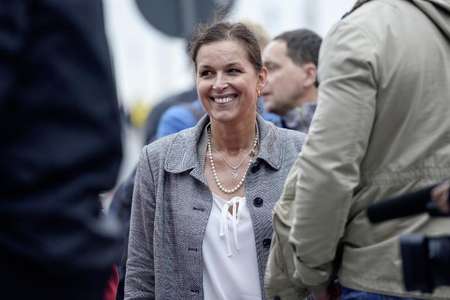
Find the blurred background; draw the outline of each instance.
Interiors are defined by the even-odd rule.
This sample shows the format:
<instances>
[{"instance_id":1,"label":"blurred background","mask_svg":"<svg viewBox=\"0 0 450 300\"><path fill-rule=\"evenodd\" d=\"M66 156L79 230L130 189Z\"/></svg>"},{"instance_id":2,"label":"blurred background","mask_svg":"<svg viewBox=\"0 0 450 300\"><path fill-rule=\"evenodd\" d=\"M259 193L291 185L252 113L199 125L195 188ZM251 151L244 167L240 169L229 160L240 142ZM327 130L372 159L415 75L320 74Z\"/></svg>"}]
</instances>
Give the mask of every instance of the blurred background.
<instances>
[{"instance_id":1,"label":"blurred background","mask_svg":"<svg viewBox=\"0 0 450 300\"><path fill-rule=\"evenodd\" d=\"M218 11L228 20L234 21L245 20L256 22L262 25L272 37L284 31L304 27L315 31L322 36L351 8L356 0L175 0L104 0L105 14L108 38L113 58L119 99L123 113L124 161L119 181L129 174L134 167L144 142L144 133L145 121L149 113L156 104L165 98L190 88L194 85L193 69L186 51L187 41L194 27L198 22L211 20Z\"/></svg>"}]
</instances>

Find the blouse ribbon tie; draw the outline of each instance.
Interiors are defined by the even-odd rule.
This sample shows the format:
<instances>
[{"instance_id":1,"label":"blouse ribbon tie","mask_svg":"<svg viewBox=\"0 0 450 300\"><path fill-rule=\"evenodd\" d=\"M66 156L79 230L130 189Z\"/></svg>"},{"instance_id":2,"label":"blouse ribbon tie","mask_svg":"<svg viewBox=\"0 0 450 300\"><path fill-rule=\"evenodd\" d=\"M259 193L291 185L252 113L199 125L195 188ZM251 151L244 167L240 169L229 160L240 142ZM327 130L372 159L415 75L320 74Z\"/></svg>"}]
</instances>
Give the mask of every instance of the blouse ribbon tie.
<instances>
[{"instance_id":1,"label":"blouse ribbon tie","mask_svg":"<svg viewBox=\"0 0 450 300\"><path fill-rule=\"evenodd\" d=\"M231 245L229 234L228 218L231 218L232 226L233 239L235 244L236 250L239 250L238 235L238 227L237 229L238 220L237 207L240 201L241 197L234 197L226 202L223 206L221 212L221 217L220 232L218 236L223 237L224 235L227 249L227 255L228 257L232 256ZM230 206L232 209L232 213L230 217L229 210Z\"/></svg>"}]
</instances>

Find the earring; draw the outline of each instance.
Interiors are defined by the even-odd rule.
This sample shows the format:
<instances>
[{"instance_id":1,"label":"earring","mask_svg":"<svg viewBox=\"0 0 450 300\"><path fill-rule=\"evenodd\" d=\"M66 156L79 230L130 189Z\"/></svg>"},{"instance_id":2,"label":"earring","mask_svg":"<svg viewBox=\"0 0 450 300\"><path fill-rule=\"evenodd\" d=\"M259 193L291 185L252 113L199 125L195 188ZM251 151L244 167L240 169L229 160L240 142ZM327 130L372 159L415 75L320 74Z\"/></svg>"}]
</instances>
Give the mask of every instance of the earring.
<instances>
[{"instance_id":1,"label":"earring","mask_svg":"<svg viewBox=\"0 0 450 300\"><path fill-rule=\"evenodd\" d=\"M257 96L260 97L261 96L261 92L259 88L257 88L256 92L257 90Z\"/></svg>"}]
</instances>

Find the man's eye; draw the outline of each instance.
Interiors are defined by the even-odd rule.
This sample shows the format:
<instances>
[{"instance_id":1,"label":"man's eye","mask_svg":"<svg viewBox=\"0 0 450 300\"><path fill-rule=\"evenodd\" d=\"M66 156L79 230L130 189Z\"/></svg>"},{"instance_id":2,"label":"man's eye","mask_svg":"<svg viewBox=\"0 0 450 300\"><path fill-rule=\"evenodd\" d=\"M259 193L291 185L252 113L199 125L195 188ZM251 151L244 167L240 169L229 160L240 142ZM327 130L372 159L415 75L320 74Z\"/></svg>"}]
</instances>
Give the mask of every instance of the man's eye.
<instances>
[{"instance_id":1,"label":"man's eye","mask_svg":"<svg viewBox=\"0 0 450 300\"><path fill-rule=\"evenodd\" d=\"M240 73L242 72L238 69L234 68L231 69L230 68L228 72L233 74Z\"/></svg>"}]
</instances>

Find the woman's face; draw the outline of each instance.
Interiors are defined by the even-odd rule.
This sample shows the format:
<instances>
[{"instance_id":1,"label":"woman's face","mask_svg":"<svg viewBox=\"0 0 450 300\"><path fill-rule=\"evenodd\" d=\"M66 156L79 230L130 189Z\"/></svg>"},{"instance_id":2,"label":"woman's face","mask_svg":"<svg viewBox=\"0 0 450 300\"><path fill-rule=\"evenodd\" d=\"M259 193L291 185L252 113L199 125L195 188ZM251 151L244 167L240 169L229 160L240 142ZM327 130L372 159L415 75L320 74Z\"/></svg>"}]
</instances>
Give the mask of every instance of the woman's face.
<instances>
[{"instance_id":1,"label":"woman's face","mask_svg":"<svg viewBox=\"0 0 450 300\"><path fill-rule=\"evenodd\" d=\"M197 89L199 96L206 111L212 120L225 123L239 121L250 120L255 118L256 112L257 90L261 91L264 85L267 71L264 67L260 72L257 72L249 60L246 51L238 42L230 40L225 40L208 44L201 46L197 54L197 70L196 77Z\"/></svg>"}]
</instances>

